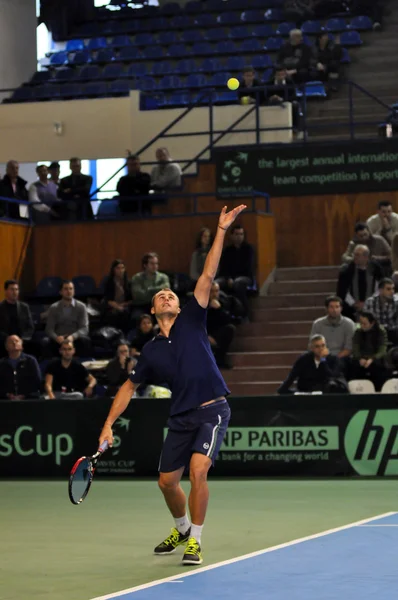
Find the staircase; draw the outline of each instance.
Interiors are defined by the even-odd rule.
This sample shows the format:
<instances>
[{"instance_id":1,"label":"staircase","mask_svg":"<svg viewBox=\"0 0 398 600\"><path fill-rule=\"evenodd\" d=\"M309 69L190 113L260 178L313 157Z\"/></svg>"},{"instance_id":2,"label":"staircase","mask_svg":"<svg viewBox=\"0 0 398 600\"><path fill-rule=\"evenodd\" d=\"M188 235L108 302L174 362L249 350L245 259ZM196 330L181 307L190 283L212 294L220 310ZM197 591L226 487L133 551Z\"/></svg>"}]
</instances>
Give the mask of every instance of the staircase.
<instances>
[{"instance_id":1,"label":"staircase","mask_svg":"<svg viewBox=\"0 0 398 600\"><path fill-rule=\"evenodd\" d=\"M233 370L226 370L223 374L232 394L246 396L275 394L280 384L287 375L295 359L307 349L312 321L324 315L324 301L326 296L335 293L338 273L338 267L303 267L293 268L277 269L275 282L270 285L268 295L253 300L253 322L241 325L238 329L230 357L234 366Z\"/></svg>"}]
</instances>

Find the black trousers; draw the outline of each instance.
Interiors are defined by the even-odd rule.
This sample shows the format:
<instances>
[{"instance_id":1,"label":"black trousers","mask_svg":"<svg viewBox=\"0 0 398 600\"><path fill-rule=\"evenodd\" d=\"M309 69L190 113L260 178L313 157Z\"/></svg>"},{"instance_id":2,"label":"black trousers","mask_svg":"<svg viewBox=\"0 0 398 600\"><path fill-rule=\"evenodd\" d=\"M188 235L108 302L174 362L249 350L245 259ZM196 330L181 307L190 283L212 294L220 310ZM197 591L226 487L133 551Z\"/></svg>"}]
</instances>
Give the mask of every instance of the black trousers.
<instances>
[{"instance_id":1,"label":"black trousers","mask_svg":"<svg viewBox=\"0 0 398 600\"><path fill-rule=\"evenodd\" d=\"M235 335L236 329L235 325L231 324L227 324L214 331L208 333L213 337L217 343L217 347L213 349L214 354L217 362L222 367L226 362L226 355Z\"/></svg>"},{"instance_id":2,"label":"black trousers","mask_svg":"<svg viewBox=\"0 0 398 600\"><path fill-rule=\"evenodd\" d=\"M367 368L362 367L357 359L352 359L351 364L349 370L349 380L360 379L366 379L372 381L375 387L376 391L380 391L384 383L388 379L388 374L385 366L383 361L376 360Z\"/></svg>"}]
</instances>

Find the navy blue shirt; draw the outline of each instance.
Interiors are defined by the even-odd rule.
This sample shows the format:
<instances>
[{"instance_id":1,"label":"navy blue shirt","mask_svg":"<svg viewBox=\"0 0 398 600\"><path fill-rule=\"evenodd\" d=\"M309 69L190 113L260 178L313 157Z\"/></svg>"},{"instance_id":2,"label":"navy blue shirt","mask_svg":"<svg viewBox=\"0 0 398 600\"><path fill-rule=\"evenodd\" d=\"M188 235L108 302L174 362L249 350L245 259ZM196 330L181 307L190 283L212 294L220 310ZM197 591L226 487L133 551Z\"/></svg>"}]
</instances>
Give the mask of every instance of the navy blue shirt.
<instances>
[{"instance_id":1,"label":"navy blue shirt","mask_svg":"<svg viewBox=\"0 0 398 600\"><path fill-rule=\"evenodd\" d=\"M207 310L200 306L194 296L182 310L171 329L168 338L158 335L144 346L136 366L130 375L131 381L136 384L153 383L153 380L161 380L167 383L172 393L171 416L193 409L204 403L230 393L222 376L216 364L207 335L206 326Z\"/></svg>"}]
</instances>

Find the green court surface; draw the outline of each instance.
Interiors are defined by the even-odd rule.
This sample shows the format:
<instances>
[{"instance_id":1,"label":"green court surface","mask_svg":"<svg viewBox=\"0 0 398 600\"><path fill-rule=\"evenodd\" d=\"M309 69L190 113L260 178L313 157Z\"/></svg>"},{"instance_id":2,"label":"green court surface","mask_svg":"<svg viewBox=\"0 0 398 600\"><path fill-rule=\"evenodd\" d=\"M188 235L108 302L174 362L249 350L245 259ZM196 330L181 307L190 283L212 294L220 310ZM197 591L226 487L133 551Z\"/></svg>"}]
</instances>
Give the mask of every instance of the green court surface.
<instances>
[{"instance_id":1,"label":"green court surface","mask_svg":"<svg viewBox=\"0 0 398 600\"><path fill-rule=\"evenodd\" d=\"M173 525L155 481L95 481L86 501L78 507L69 503L66 482L24 482L2 481L0 485L0 600L87 600L147 582L181 573L184 569L179 563L183 549L168 557L152 556L153 547L165 537ZM210 506L202 540L205 565L224 560L383 513L398 510L398 481L392 480L215 480L210 482L211 494Z\"/></svg>"}]
</instances>

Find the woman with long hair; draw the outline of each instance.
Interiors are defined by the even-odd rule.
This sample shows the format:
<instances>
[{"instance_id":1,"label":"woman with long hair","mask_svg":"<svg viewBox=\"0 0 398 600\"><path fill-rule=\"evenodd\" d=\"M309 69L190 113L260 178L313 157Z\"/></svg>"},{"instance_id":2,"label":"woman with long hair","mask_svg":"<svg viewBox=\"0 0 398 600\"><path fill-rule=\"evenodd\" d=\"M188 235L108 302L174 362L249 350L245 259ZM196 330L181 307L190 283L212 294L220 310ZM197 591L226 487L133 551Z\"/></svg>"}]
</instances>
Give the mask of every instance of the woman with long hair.
<instances>
[{"instance_id":1,"label":"woman with long hair","mask_svg":"<svg viewBox=\"0 0 398 600\"><path fill-rule=\"evenodd\" d=\"M120 259L116 259L111 263L110 271L105 283L103 303L104 309L104 319L106 324L120 329L124 332L128 331L130 323L130 316L132 300L131 292L124 260Z\"/></svg>"},{"instance_id":2,"label":"woman with long hair","mask_svg":"<svg viewBox=\"0 0 398 600\"><path fill-rule=\"evenodd\" d=\"M196 244L195 249L191 257L190 270L190 276L192 280L196 282L199 278L202 273L205 261L208 253L212 244L213 238L212 234L209 228L203 227L199 232L197 236Z\"/></svg>"}]
</instances>

